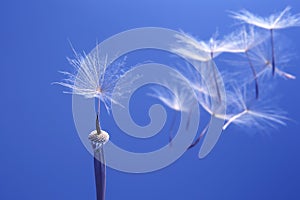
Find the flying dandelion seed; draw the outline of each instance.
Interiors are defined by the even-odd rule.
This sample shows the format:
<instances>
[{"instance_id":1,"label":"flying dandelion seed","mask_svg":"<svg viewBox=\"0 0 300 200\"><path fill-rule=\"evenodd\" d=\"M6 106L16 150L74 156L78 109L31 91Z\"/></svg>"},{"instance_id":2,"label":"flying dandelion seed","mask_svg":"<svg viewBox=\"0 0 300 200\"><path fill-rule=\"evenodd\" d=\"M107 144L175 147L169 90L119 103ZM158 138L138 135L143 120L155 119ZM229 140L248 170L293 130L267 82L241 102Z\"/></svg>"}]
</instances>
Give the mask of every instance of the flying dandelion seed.
<instances>
[{"instance_id":1,"label":"flying dandelion seed","mask_svg":"<svg viewBox=\"0 0 300 200\"><path fill-rule=\"evenodd\" d=\"M193 98L188 90L185 85L180 83L188 83L189 81L183 77L175 74L170 74L171 79L167 80L169 81L164 84L168 87L167 88L163 87L153 87L151 88L153 92L149 95L160 100L161 101L167 106L173 110L179 112L191 112ZM169 139L169 143L172 144L173 134L173 128L174 128L178 113L174 113L170 127ZM189 124L189 123L190 118L187 123Z\"/></svg>"},{"instance_id":2,"label":"flying dandelion seed","mask_svg":"<svg viewBox=\"0 0 300 200\"><path fill-rule=\"evenodd\" d=\"M264 76L268 76L269 73L272 69L271 59L269 53L269 45L266 43L260 43L262 44L256 46L250 53L249 51L249 56L250 60L252 60L253 65L257 67L258 69L257 77L260 77L264 78ZM288 79L293 79L297 78L293 75L289 73L284 71L283 66L286 66L290 61L291 57L292 56L287 53L287 51L282 52L278 50L278 54L276 57L277 62L277 66L275 69L275 75Z\"/></svg>"},{"instance_id":3,"label":"flying dandelion seed","mask_svg":"<svg viewBox=\"0 0 300 200\"><path fill-rule=\"evenodd\" d=\"M292 15L290 12L291 8L290 7L286 7L282 12L275 14L270 15L270 16L265 18L258 16L257 16L246 10L243 10L239 12L231 12L231 17L251 25L265 29L270 31L272 60L272 73L274 76L275 72L275 57L274 36L274 30L279 29L283 29L293 27L300 26L300 14Z\"/></svg>"},{"instance_id":4,"label":"flying dandelion seed","mask_svg":"<svg viewBox=\"0 0 300 200\"><path fill-rule=\"evenodd\" d=\"M246 91L244 86L243 90L238 88L234 88L233 91L227 91L227 95L226 106L227 106L225 115L217 112L213 110L210 106L209 96L205 93L201 93L199 101L203 108L210 114L218 118L223 119L227 122L223 125L223 130L227 129L228 126L233 123L234 124L246 127L253 127L262 129L266 127L271 127L275 128L277 124L286 125L285 120L288 119L282 111L275 107L270 106L272 105L270 101L268 101L262 97L258 100L254 101L248 98L250 91ZM201 137L206 133L202 132ZM206 128L203 130L206 131Z\"/></svg>"},{"instance_id":5,"label":"flying dandelion seed","mask_svg":"<svg viewBox=\"0 0 300 200\"><path fill-rule=\"evenodd\" d=\"M184 90L184 88L181 88L177 86L174 87L174 89L172 92L169 90L165 88L158 87L154 87L152 88L153 92L152 94L148 94L158 99L164 103L167 106L172 109L176 111L181 111L186 112L189 110L190 106L189 103L190 105L189 99L191 99L191 97L187 95L187 94Z\"/></svg>"},{"instance_id":6,"label":"flying dandelion seed","mask_svg":"<svg viewBox=\"0 0 300 200\"><path fill-rule=\"evenodd\" d=\"M218 34L216 33L207 41L199 41L193 37L185 33L183 33L179 35L176 35L176 39L177 38L179 43L183 46L179 48L177 47L173 48L172 51L184 57L199 61L204 62L211 60L218 56L222 53L226 51L229 47L228 45L232 45L223 40L218 40L217 37Z\"/></svg>"},{"instance_id":7,"label":"flying dandelion seed","mask_svg":"<svg viewBox=\"0 0 300 200\"><path fill-rule=\"evenodd\" d=\"M225 45L221 41L213 39L217 36L211 38L208 43L207 43L203 41L198 41L190 36L186 34L182 33L184 34L175 36L178 38L179 42L183 44L183 47L175 47L170 50L184 57L185 58L193 60L197 62L204 63L205 63L206 67L213 69L212 74L213 74L213 78L211 80L215 81L215 85L217 88L219 101L221 101L220 92L218 87L218 83L216 82L217 76L214 65L213 59L217 56L222 53Z\"/></svg>"},{"instance_id":8,"label":"flying dandelion seed","mask_svg":"<svg viewBox=\"0 0 300 200\"><path fill-rule=\"evenodd\" d=\"M244 54L247 59L250 68L253 76L253 79L255 83L255 93L257 100L259 96L259 89L257 73L252 61L249 55L249 51L258 45L264 42L267 38L265 34L259 33L255 31L253 26L251 26L248 31L245 26L244 28L243 26L240 30L234 32L227 36L225 38L226 43L230 44L232 45L227 45L228 48L224 51L226 52L235 53L240 53Z\"/></svg>"},{"instance_id":9,"label":"flying dandelion seed","mask_svg":"<svg viewBox=\"0 0 300 200\"><path fill-rule=\"evenodd\" d=\"M155 87L154 94L150 94L158 99L159 99L169 107L174 110L183 112L187 112L189 117L188 119L186 128L188 129L189 123L191 119L190 114L196 105L198 106L198 103L204 107L210 107L209 114L214 115L224 113L224 102L220 102L219 99L226 100L224 99L225 93L223 92L218 92L219 88L222 83L222 79L220 75L216 76L218 78L215 78L214 71L215 66L213 61L206 62L200 62L194 63L198 68L193 70L186 65L184 69L186 76L183 80L176 84L168 83L169 87L173 88L173 93L163 88L156 89ZM198 101L195 103L191 103L191 97L188 92L179 83L188 80L189 86L194 92L195 96ZM209 127L208 123L207 126L203 129L199 135L195 140L188 148L189 149L195 146L205 134ZM204 76L207 82L201 77Z\"/></svg>"},{"instance_id":10,"label":"flying dandelion seed","mask_svg":"<svg viewBox=\"0 0 300 200\"><path fill-rule=\"evenodd\" d=\"M254 101L248 98L250 90L245 86L241 88L234 87L232 91L227 95L228 99L227 106L227 113L225 117L226 122L223 127L223 130L227 129L228 126L233 123L240 126L249 127L254 127L259 129L263 129L267 127L271 127L276 128L276 124L282 125L286 125L285 121L289 119L285 115L285 113L276 107L272 105L271 101L267 99L266 93L258 100Z\"/></svg>"},{"instance_id":11,"label":"flying dandelion seed","mask_svg":"<svg viewBox=\"0 0 300 200\"><path fill-rule=\"evenodd\" d=\"M200 64L198 71L201 77L197 76L194 72L190 74L190 84L194 91L198 102L202 107L208 113L212 116L223 120L226 117L225 112L225 106L226 108L225 101L226 103L225 96L226 96L225 91L221 90L220 91L218 86L222 85L223 81L224 75L219 75L215 77L212 72L213 69L206 66L209 63L205 62ZM197 145L207 132L210 125L209 121L194 141L188 148L189 149ZM209 81L207 82L204 80L215 80L211 82Z\"/></svg>"}]
</instances>

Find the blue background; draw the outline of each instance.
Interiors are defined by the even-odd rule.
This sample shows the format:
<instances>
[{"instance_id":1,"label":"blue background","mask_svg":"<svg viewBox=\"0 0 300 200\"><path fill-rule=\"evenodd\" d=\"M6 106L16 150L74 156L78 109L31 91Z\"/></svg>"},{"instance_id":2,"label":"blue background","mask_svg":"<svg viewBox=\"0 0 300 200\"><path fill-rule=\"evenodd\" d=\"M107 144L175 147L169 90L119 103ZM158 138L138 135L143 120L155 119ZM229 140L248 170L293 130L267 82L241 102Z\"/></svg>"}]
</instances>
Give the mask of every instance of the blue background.
<instances>
[{"instance_id":1,"label":"blue background","mask_svg":"<svg viewBox=\"0 0 300 200\"><path fill-rule=\"evenodd\" d=\"M89 52L96 45L96 40L101 41L119 32L138 27L151 26L170 28L176 30L182 29L203 39L208 39L218 26L219 33L228 33L234 29L234 21L228 17L228 10L236 11L245 8L263 16L282 9L288 5L292 6L292 13L300 13L300 5L298 0L271 1L222 0L196 1L155 0L149 1L134 0L130 1L114 0L54 0L48 1L34 0L22 1L1 1L0 12L0 60L1 64L0 91L1 96L0 145L0 199L24 199L28 200L41 199L95 199L95 194L92 158L81 143L73 123L71 105L71 96L63 94L61 87L51 85L51 83L63 79L58 70L67 71L71 68L65 57L73 55L68 40L72 42L76 50ZM300 199L300 143L299 126L300 111L299 107L300 97L298 93L300 81L297 79L293 81L281 81L276 90L281 97L281 107L289 113L289 117L294 120L267 135L263 133L254 135L248 134L241 129L230 128L224 133L211 154L201 161L197 157L199 146L189 151L174 164L162 170L147 174L128 174L108 169L107 192L107 199L202 199L206 200L227 199ZM292 42L291 53L295 55L290 71L299 77L300 28L294 28L283 32Z\"/></svg>"}]
</instances>

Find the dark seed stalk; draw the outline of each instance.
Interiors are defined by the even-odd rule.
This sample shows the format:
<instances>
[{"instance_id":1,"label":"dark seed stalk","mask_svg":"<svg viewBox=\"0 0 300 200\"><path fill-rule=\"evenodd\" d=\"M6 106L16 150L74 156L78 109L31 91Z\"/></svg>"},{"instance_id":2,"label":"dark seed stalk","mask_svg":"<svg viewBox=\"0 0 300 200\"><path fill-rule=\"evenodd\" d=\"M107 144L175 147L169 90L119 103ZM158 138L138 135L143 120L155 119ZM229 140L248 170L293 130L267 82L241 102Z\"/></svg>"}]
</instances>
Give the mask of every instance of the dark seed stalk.
<instances>
[{"instance_id":1,"label":"dark seed stalk","mask_svg":"<svg viewBox=\"0 0 300 200\"><path fill-rule=\"evenodd\" d=\"M249 63L249 65L251 69L254 79L255 83L255 91L256 99L260 98L259 97L259 93L258 80L257 74L252 62L249 56L248 51L245 51L245 54Z\"/></svg>"},{"instance_id":2,"label":"dark seed stalk","mask_svg":"<svg viewBox=\"0 0 300 200\"><path fill-rule=\"evenodd\" d=\"M270 29L271 38L271 42L272 54L272 74L274 77L275 73L275 51L274 42L273 29Z\"/></svg>"},{"instance_id":3,"label":"dark seed stalk","mask_svg":"<svg viewBox=\"0 0 300 200\"><path fill-rule=\"evenodd\" d=\"M96 192L97 200L105 200L106 182L106 168L104 156L104 150L102 145L101 147L96 150L94 150L94 170L96 186Z\"/></svg>"},{"instance_id":4,"label":"dark seed stalk","mask_svg":"<svg viewBox=\"0 0 300 200\"><path fill-rule=\"evenodd\" d=\"M175 124L177 117L177 113L174 113L172 118L171 127L170 125L169 139L169 143L171 147L172 145L172 141L174 137L174 134L173 133Z\"/></svg>"},{"instance_id":5,"label":"dark seed stalk","mask_svg":"<svg viewBox=\"0 0 300 200\"><path fill-rule=\"evenodd\" d=\"M97 145L93 145L94 153L94 171L96 187L96 194L97 200L105 200L106 184L106 166L105 161L103 144L99 147ZM100 111L100 98L98 101L98 112L96 118L96 128L97 134L100 134L101 132L101 128L99 119Z\"/></svg>"},{"instance_id":6,"label":"dark seed stalk","mask_svg":"<svg viewBox=\"0 0 300 200\"><path fill-rule=\"evenodd\" d=\"M202 131L195 141L186 149L188 150L192 148L197 145L208 129L210 123L208 123L204 129Z\"/></svg>"}]
</instances>

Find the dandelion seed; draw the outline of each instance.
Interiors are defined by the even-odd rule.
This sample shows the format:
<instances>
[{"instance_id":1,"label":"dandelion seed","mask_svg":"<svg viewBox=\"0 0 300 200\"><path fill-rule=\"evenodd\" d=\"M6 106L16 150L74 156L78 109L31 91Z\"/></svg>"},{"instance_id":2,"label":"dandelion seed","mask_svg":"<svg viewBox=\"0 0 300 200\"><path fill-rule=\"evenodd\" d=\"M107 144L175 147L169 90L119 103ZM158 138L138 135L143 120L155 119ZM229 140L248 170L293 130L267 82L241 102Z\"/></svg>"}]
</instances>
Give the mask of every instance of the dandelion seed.
<instances>
[{"instance_id":1,"label":"dandelion seed","mask_svg":"<svg viewBox=\"0 0 300 200\"><path fill-rule=\"evenodd\" d=\"M230 78L229 81L226 85L234 85L231 87L227 87L226 94L226 105L218 104L212 104L212 97L216 95L212 92L209 92L207 88L204 84L199 78L199 82L194 83L191 85L200 85L201 90L195 90L199 102L202 107L211 115L215 117L226 121L223 127L224 131L231 124L235 124L243 126L260 128L261 130L267 126L276 128L276 124L286 125L284 121L288 119L284 116L284 113L277 108L272 106L272 100L266 96L270 88L264 85L267 85L266 80L261 80L261 84L264 86L262 96L254 101L248 96L252 91L247 84L242 87L237 87ZM204 128L198 139L193 143L191 147L195 146L203 136L208 128ZM226 106L226 113L222 112L223 110L223 106ZM225 76L225 80L227 80Z\"/></svg>"},{"instance_id":2,"label":"dandelion seed","mask_svg":"<svg viewBox=\"0 0 300 200\"><path fill-rule=\"evenodd\" d=\"M198 101L201 106L205 109L207 106L208 110L212 111L211 115L221 112L224 105L225 99L225 91L219 88L223 88L223 79L228 75L217 73L216 68L216 67L213 61L209 61L209 62L200 63L199 66L200 65L198 69L198 73L201 74L201 78L193 78L189 81L191 86L194 90ZM190 75L193 76L193 74Z\"/></svg>"},{"instance_id":3,"label":"dandelion seed","mask_svg":"<svg viewBox=\"0 0 300 200\"><path fill-rule=\"evenodd\" d=\"M194 91L198 102L211 116L225 116L225 91L219 88L223 88L222 80L222 76L218 73L213 73L216 66L206 66L214 64L211 60L210 62L201 63L198 69L198 73L201 74L201 77L194 73L190 73L189 76L190 84ZM188 148L189 149L197 145L204 136L208 130L210 124L209 122L194 141Z\"/></svg>"},{"instance_id":4,"label":"dandelion seed","mask_svg":"<svg viewBox=\"0 0 300 200\"><path fill-rule=\"evenodd\" d=\"M256 97L258 100L259 94L259 89L256 70L255 69L251 59L250 59L249 55L249 51L254 47L265 41L266 37L265 35L261 34L254 30L253 26L250 26L249 31L244 27L242 28L238 31L234 32L226 37L225 36L226 43L230 44L232 45L228 45L228 49L226 49L226 52L237 53L243 53L246 57L253 76L253 80L255 81L255 91Z\"/></svg>"},{"instance_id":5,"label":"dandelion seed","mask_svg":"<svg viewBox=\"0 0 300 200\"><path fill-rule=\"evenodd\" d=\"M260 77L264 79L264 75L265 76L269 74L268 72L272 70L272 64L268 49L268 45L266 43L262 43L254 48L250 53L249 51L249 57L253 64L255 66L259 69L256 77ZM293 79L297 78L293 75L287 72L283 71L283 66L287 65L287 64L290 60L291 56L285 52L283 52L279 51L278 56L276 58L278 65L275 69L275 75L288 79Z\"/></svg>"},{"instance_id":6,"label":"dandelion seed","mask_svg":"<svg viewBox=\"0 0 300 200\"><path fill-rule=\"evenodd\" d=\"M274 36L274 30L279 29L283 29L291 27L300 26L300 14L292 15L290 12L291 8L290 7L286 7L282 12L275 14L270 15L269 17L265 18L258 16L255 15L246 10L243 10L239 12L231 12L231 17L244 22L270 31L272 59L272 73L274 76L275 72L275 57Z\"/></svg>"},{"instance_id":7,"label":"dandelion seed","mask_svg":"<svg viewBox=\"0 0 300 200\"><path fill-rule=\"evenodd\" d=\"M184 57L203 62L205 62L213 59L228 49L230 44L223 40L218 40L217 37L217 33L212 36L208 41L199 41L197 40L193 37L185 33L184 33L176 35L177 40L184 47L176 47L172 48L172 51L181 55Z\"/></svg>"},{"instance_id":8,"label":"dandelion seed","mask_svg":"<svg viewBox=\"0 0 300 200\"><path fill-rule=\"evenodd\" d=\"M223 101L221 100L219 84L217 78L217 73L215 69L216 69L213 59L222 53L227 51L230 47L233 44L229 42L224 40L217 40L217 34L210 38L211 39L207 42L203 41L198 41L192 37L184 33L180 34L182 35L177 35L178 41L180 43L182 43L183 47L175 47L171 50L176 53L184 57L185 58L196 61L196 62L201 63L201 68L207 67L207 68L211 69L210 73L213 75L212 79L215 83L216 90L218 95L219 101ZM202 69L197 68L200 72ZM202 72L199 73L202 75Z\"/></svg>"},{"instance_id":9,"label":"dandelion seed","mask_svg":"<svg viewBox=\"0 0 300 200\"><path fill-rule=\"evenodd\" d=\"M189 84L189 80L188 80L184 77L175 73L171 73L170 75L170 79L164 84L162 84L166 87L153 87L151 88L153 92L149 95L160 100L161 101L167 106L173 110L177 111L178 112L183 112L190 113L193 106L193 98L195 98L195 96L191 95L192 89ZM174 128L178 113L174 113L174 115L171 122L170 129L169 139L170 145L173 138L173 128ZM187 125L188 126L190 118L189 120L188 118Z\"/></svg>"},{"instance_id":10,"label":"dandelion seed","mask_svg":"<svg viewBox=\"0 0 300 200\"><path fill-rule=\"evenodd\" d=\"M231 45L227 45L227 49L225 49L226 52L237 53L243 53L247 52L256 46L260 44L266 40L267 36L264 34L255 30L253 26L251 26L247 29L244 25L243 27L236 31L235 31L228 35L224 37L224 40Z\"/></svg>"},{"instance_id":11,"label":"dandelion seed","mask_svg":"<svg viewBox=\"0 0 300 200\"><path fill-rule=\"evenodd\" d=\"M243 126L250 127L254 127L258 128L263 129L267 126L271 127L276 128L276 124L286 125L285 120L289 119L285 117L283 112L276 108L271 106L271 102L265 99L261 98L254 102L248 99L247 98L247 93L250 92L246 90L245 86L243 92L241 89L235 88L233 93L231 93L229 101L230 102L227 109L227 113L225 118L227 122L224 124L223 129L224 130L232 123Z\"/></svg>"},{"instance_id":12,"label":"dandelion seed","mask_svg":"<svg viewBox=\"0 0 300 200\"><path fill-rule=\"evenodd\" d=\"M231 17L243 21L248 24L249 24L266 29L270 30L273 29L282 29L296 26L300 26L300 14L293 15L290 13L291 7L286 7L282 12L270 15L270 16L265 18L258 16L257 16L246 10L243 10L239 12L231 12Z\"/></svg>"},{"instance_id":13,"label":"dandelion seed","mask_svg":"<svg viewBox=\"0 0 300 200\"><path fill-rule=\"evenodd\" d=\"M153 92L154 93L150 95L158 99L164 103L167 106L172 109L176 111L183 111L187 109L186 107L185 109L183 102L180 102L185 98L182 98L183 93L179 91L177 87L174 93L165 88L152 88ZM177 117L177 114L174 114L172 118L172 121L170 126L169 137L169 143L172 144L171 142L173 138L173 127L175 126L175 122Z\"/></svg>"},{"instance_id":14,"label":"dandelion seed","mask_svg":"<svg viewBox=\"0 0 300 200\"><path fill-rule=\"evenodd\" d=\"M187 95L188 94L181 89L182 88L175 87L173 91L172 92L168 89L159 87L152 88L153 92L153 93L148 95L155 97L164 103L167 106L172 109L176 111L180 111L187 112L189 109L188 102L191 97Z\"/></svg>"},{"instance_id":15,"label":"dandelion seed","mask_svg":"<svg viewBox=\"0 0 300 200\"><path fill-rule=\"evenodd\" d=\"M75 52L75 59L68 59L71 64L75 69L75 73L61 72L68 77L62 81L64 82L55 82L55 83L66 87L72 90L64 93L71 93L71 94L84 96L86 98L94 98L98 99L104 103L105 107L109 110L109 105L112 103L118 104L119 103L112 98L112 93L115 85L118 79L120 78L124 71L121 67L125 64L123 62L114 64L110 68L115 68L112 70L107 68L113 63L108 63L108 56L101 57L98 45L93 52L87 55L85 54L82 55Z\"/></svg>"}]
</instances>

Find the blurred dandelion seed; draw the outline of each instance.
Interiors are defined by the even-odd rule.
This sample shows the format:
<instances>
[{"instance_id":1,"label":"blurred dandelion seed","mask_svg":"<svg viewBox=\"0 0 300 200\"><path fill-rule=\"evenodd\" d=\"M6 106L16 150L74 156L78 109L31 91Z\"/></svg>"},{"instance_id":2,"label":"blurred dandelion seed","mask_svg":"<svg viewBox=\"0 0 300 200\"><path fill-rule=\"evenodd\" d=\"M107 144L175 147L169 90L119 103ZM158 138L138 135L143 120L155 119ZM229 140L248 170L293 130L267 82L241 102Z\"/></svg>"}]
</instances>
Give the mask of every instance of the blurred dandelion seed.
<instances>
[{"instance_id":1,"label":"blurred dandelion seed","mask_svg":"<svg viewBox=\"0 0 300 200\"><path fill-rule=\"evenodd\" d=\"M259 70L258 69L257 77L260 77L264 79L264 76L267 76L272 69L271 59L269 53L269 47L266 43L262 43L262 44L257 46L249 53L249 57L252 61L253 65L257 66ZM284 66L288 64L291 58L291 57L286 51L282 52L278 50L278 53L276 57L277 62L277 66L275 69L275 75L288 79L293 79L297 78L293 75L287 72L283 71L282 66Z\"/></svg>"},{"instance_id":2,"label":"blurred dandelion seed","mask_svg":"<svg viewBox=\"0 0 300 200\"><path fill-rule=\"evenodd\" d=\"M186 78L184 76L183 80L178 83L174 84L168 84L172 92L163 88L158 89L154 90L154 94L150 95L159 99L169 107L174 110L188 113L187 130L191 119L190 114L196 105L195 103L192 103L188 100L192 98L186 94L190 93L188 93L186 89L179 84L181 82L188 81L189 85L188 89L192 89L197 100L200 105L209 107L209 114L213 115L217 115L222 113L222 108L224 104L218 100L223 99L224 94L219 92L219 87L222 83L222 77L213 73L216 66L214 66L214 62L211 60L206 62L197 62L197 69L192 70L187 65L185 69ZM195 146L205 134L209 127L208 123L207 126L203 129L199 135L195 140L188 148L189 149Z\"/></svg>"},{"instance_id":3,"label":"blurred dandelion seed","mask_svg":"<svg viewBox=\"0 0 300 200\"><path fill-rule=\"evenodd\" d=\"M254 127L259 129L263 129L266 127L271 127L276 128L276 124L286 125L285 121L289 118L285 117L285 113L270 104L270 100L264 99L268 96L262 96L260 99L253 102L252 100L248 98L248 93L250 92L246 86L241 88L234 87L232 92L226 96L229 98L227 112L226 116L223 117L226 121L223 127L224 131L229 125L233 123L239 125L249 127Z\"/></svg>"},{"instance_id":4,"label":"blurred dandelion seed","mask_svg":"<svg viewBox=\"0 0 300 200\"><path fill-rule=\"evenodd\" d=\"M266 35L259 33L255 31L253 26L250 26L248 31L245 26L240 29L240 30L236 31L225 37L226 43L229 43L228 48L224 51L232 53L240 53L244 54L247 60L253 76L253 79L255 83L255 95L258 100L259 94L259 89L257 73L252 61L249 55L249 51L266 40Z\"/></svg>"},{"instance_id":5,"label":"blurred dandelion seed","mask_svg":"<svg viewBox=\"0 0 300 200\"><path fill-rule=\"evenodd\" d=\"M167 106L172 109L176 111L184 111L185 109L182 104L181 99L180 97L182 93L177 90L176 91L175 93L170 92L169 90L165 88L161 88L153 87L152 90L153 90L153 94L148 94L151 96L158 99L164 103ZM174 113L170 127L169 134L169 144L172 145L172 140L174 136L173 131L177 117L177 113Z\"/></svg>"},{"instance_id":6,"label":"blurred dandelion seed","mask_svg":"<svg viewBox=\"0 0 300 200\"><path fill-rule=\"evenodd\" d=\"M272 73L274 76L275 72L275 57L274 36L274 30L279 29L284 29L286 28L300 26L300 14L293 15L290 13L291 7L286 7L282 12L270 15L270 16L265 18L258 16L257 16L246 10L243 10L239 12L231 12L231 17L251 25L253 25L270 31L271 50L272 58Z\"/></svg>"},{"instance_id":7,"label":"blurred dandelion seed","mask_svg":"<svg viewBox=\"0 0 300 200\"><path fill-rule=\"evenodd\" d=\"M228 49L230 44L223 40L218 40L217 37L218 34L216 33L207 41L202 41L204 40L199 41L186 33L182 32L182 34L174 36L178 39L178 42L183 45L182 46L181 48L176 47L172 48L172 51L179 54L186 58L187 58L198 61L205 62L213 59Z\"/></svg>"},{"instance_id":8,"label":"blurred dandelion seed","mask_svg":"<svg viewBox=\"0 0 300 200\"><path fill-rule=\"evenodd\" d=\"M176 111L181 111L186 112L190 109L189 108L187 104L189 104L188 102L191 97L187 95L183 88L183 90L177 87L176 86L172 92L169 90L165 88L157 87L152 87L152 89L153 93L148 95L158 99L164 103L167 106L172 109Z\"/></svg>"},{"instance_id":9,"label":"blurred dandelion seed","mask_svg":"<svg viewBox=\"0 0 300 200\"><path fill-rule=\"evenodd\" d=\"M180 35L176 35L178 42L183 45L179 47L174 47L170 50L188 59L193 60L196 62L200 63L201 68L196 69L202 74L203 69L202 68L206 67L212 70L210 72L212 75L211 80L215 82L215 86L217 90L218 99L221 103L222 100L220 95L220 91L217 74L216 69L214 62L214 58L220 55L221 53L226 52L230 49L232 45L231 41L225 40L217 40L217 33L211 37L209 41L198 41L194 38L187 34L183 33ZM198 65L200 64L195 64Z\"/></svg>"},{"instance_id":10,"label":"blurred dandelion seed","mask_svg":"<svg viewBox=\"0 0 300 200\"><path fill-rule=\"evenodd\" d=\"M163 87L153 87L151 88L153 92L149 95L163 102L166 106L175 111L180 112L187 112L187 113L191 112L193 96L190 96L190 94L188 90L192 88L188 88L182 83L189 83L189 81L182 76L180 76L176 74L170 74L170 79L163 85L167 86L167 88ZM169 135L169 142L171 146L174 135L173 133L176 120L179 113L174 113L170 126ZM187 125L188 126L190 118L189 120L188 118Z\"/></svg>"}]
</instances>

